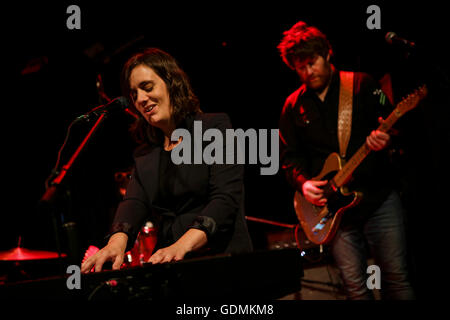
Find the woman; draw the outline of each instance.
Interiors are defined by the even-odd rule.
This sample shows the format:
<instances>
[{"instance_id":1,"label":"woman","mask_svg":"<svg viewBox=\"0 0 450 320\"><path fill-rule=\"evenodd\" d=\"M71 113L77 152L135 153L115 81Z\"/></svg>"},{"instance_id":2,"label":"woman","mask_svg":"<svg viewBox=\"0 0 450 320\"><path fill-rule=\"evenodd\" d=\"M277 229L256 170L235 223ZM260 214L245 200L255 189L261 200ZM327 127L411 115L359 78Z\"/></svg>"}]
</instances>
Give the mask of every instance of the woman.
<instances>
[{"instance_id":1,"label":"woman","mask_svg":"<svg viewBox=\"0 0 450 320\"><path fill-rule=\"evenodd\" d=\"M252 246L245 222L243 208L243 165L205 164L188 164L174 165L169 154L182 140L171 141L172 132L178 128L185 128L192 134L194 121L202 121L202 129L217 128L225 134L225 129L232 128L229 119L225 114L202 114L197 99L193 93L186 74L180 69L174 58L160 49L150 48L131 57L124 66L122 77L124 91L139 115L134 127L134 133L141 145L135 152L135 165L125 198L119 205L117 210L108 244L82 264L81 272L88 272L93 267L97 273L106 261L112 261L114 270L119 269L123 262L125 251L131 248L143 223L148 219L154 221L158 230L158 238L155 251L148 262L161 263L182 260L187 254L196 255L213 254L225 252L233 253L250 251Z\"/></svg>"}]
</instances>

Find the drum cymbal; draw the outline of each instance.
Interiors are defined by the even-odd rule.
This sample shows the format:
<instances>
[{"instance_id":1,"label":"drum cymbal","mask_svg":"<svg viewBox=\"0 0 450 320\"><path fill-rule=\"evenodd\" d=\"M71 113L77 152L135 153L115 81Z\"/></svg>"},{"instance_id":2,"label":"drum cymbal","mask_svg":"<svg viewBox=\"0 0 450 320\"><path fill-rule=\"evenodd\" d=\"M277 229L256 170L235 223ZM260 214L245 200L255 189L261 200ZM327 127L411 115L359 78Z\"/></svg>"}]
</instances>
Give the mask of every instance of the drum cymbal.
<instances>
[{"instance_id":1,"label":"drum cymbal","mask_svg":"<svg viewBox=\"0 0 450 320\"><path fill-rule=\"evenodd\" d=\"M9 261L17 261L34 260L51 259L55 259L59 258L58 252L31 250L19 247L17 247L6 251L0 252L0 260ZM63 254L61 256L65 258L66 254Z\"/></svg>"}]
</instances>

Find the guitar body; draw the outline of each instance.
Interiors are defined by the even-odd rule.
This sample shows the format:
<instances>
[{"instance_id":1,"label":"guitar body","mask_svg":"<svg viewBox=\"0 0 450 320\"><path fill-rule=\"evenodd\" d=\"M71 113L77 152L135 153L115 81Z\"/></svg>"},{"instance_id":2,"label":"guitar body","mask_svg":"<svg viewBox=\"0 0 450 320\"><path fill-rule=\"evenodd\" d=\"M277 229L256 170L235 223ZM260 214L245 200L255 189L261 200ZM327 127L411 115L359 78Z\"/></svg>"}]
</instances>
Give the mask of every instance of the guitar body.
<instances>
[{"instance_id":1,"label":"guitar body","mask_svg":"<svg viewBox=\"0 0 450 320\"><path fill-rule=\"evenodd\" d=\"M294 207L299 221L306 235L310 241L316 244L325 244L331 241L336 232L343 214L348 209L357 205L363 195L358 192L347 192L344 187L334 189L331 185L327 185L324 189L324 193L328 203L324 207L316 206L307 201L301 193L297 191L294 197ZM320 174L311 180L326 180L330 181L343 166L343 162L337 153L333 153L327 158Z\"/></svg>"}]
</instances>

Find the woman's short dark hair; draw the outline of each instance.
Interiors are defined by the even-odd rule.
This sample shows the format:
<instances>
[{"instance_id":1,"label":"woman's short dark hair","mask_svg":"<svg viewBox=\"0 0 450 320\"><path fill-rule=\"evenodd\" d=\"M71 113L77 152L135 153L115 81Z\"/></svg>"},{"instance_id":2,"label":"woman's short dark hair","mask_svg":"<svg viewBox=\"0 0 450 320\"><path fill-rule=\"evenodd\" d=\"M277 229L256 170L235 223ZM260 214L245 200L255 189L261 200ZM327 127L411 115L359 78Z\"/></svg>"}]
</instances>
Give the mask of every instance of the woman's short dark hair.
<instances>
[{"instance_id":1,"label":"woman's short dark hair","mask_svg":"<svg viewBox=\"0 0 450 320\"><path fill-rule=\"evenodd\" d=\"M290 69L295 69L294 62L297 60L304 60L312 57L315 55L319 55L326 58L328 54L332 55L332 48L325 35L315 27L307 25L304 21L300 21L283 33L284 36L278 47L281 56L283 60Z\"/></svg>"},{"instance_id":2,"label":"woman's short dark hair","mask_svg":"<svg viewBox=\"0 0 450 320\"><path fill-rule=\"evenodd\" d=\"M184 118L190 114L201 113L198 99L193 92L189 79L185 72L180 68L178 63L171 55L160 49L156 48L149 48L133 55L125 64L122 71L122 90L124 95L132 102L129 81L132 70L139 65L144 65L152 69L165 83L167 87L171 104L173 108L173 119L178 126ZM162 131L150 125L135 108L134 104L130 103L131 108L137 113L139 117L131 128L131 132L138 143L162 143Z\"/></svg>"}]
</instances>

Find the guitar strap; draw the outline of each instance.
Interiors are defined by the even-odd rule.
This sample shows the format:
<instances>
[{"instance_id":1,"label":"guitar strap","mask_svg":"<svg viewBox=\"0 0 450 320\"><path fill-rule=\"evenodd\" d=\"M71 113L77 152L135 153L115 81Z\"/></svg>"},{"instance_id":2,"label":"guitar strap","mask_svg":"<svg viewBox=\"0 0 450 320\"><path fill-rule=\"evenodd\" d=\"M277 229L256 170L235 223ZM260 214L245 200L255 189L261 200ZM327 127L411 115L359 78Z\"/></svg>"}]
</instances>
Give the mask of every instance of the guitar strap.
<instances>
[{"instance_id":1,"label":"guitar strap","mask_svg":"<svg viewBox=\"0 0 450 320\"><path fill-rule=\"evenodd\" d=\"M345 159L347 147L350 139L352 122L353 94L353 83L354 73L350 72L340 71L340 93L339 98L338 121L338 140L339 142L340 156Z\"/></svg>"}]
</instances>

